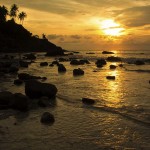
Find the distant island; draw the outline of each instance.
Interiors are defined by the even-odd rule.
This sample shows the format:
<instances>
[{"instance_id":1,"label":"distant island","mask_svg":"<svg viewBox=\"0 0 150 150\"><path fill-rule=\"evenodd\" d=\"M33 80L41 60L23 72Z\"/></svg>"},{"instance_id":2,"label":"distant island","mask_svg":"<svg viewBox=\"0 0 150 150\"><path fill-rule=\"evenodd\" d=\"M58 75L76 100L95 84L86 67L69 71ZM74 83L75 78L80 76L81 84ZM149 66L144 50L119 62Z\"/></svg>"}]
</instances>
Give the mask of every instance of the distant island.
<instances>
[{"instance_id":1,"label":"distant island","mask_svg":"<svg viewBox=\"0 0 150 150\"><path fill-rule=\"evenodd\" d=\"M9 53L20 52L18 53L25 52L47 52L47 55L53 56L58 55L62 55L64 54L64 50L60 47L59 47L52 43L48 41L44 33L42 36L42 38L40 38L36 35L34 35L26 29L23 26L23 22L27 15L25 12L20 12L18 15L19 10L18 6L15 4L14 3L11 7L10 11L4 6L0 6L0 52ZM20 24L17 24L15 21L17 17L20 21ZM7 18L8 14L11 19L9 20L7 20Z\"/></svg>"}]
</instances>

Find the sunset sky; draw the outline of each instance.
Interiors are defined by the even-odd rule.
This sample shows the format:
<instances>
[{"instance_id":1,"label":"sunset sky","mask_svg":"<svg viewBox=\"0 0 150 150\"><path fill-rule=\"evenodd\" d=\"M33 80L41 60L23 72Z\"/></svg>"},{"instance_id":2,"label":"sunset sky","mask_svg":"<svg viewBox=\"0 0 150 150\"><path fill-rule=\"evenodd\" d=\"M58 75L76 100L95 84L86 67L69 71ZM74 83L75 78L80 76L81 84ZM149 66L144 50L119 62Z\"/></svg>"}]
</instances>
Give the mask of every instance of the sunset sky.
<instances>
[{"instance_id":1,"label":"sunset sky","mask_svg":"<svg viewBox=\"0 0 150 150\"><path fill-rule=\"evenodd\" d=\"M66 49L76 50L79 49L88 49L113 50L117 49L121 50L126 49L139 49L143 50L147 49L150 50L150 0L23 0L0 0L0 5L5 5L9 9L11 5L15 3L19 6L20 11L24 11L27 13L27 17L24 22L24 26L31 32L35 35L41 36L42 33L46 34L47 38L52 42Z\"/></svg>"}]
</instances>

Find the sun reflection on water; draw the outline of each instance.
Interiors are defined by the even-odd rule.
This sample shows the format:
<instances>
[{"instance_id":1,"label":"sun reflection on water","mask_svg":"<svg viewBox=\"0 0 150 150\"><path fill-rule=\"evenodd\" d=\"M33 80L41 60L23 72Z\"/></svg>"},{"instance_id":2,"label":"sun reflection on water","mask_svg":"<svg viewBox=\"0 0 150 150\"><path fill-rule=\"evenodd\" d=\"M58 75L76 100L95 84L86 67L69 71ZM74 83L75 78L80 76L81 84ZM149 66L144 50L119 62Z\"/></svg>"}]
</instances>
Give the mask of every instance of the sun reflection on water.
<instances>
[{"instance_id":1,"label":"sun reflection on water","mask_svg":"<svg viewBox=\"0 0 150 150\"><path fill-rule=\"evenodd\" d=\"M116 79L115 80L111 80L107 81L107 87L109 90L109 92L107 92L107 97L109 100L110 104L107 104L111 107L119 107L121 100L121 92L122 94L121 90L122 92L121 85L122 83L120 75L120 70L119 72L116 68L115 70L110 70L108 73L109 76L115 76ZM113 63L113 65L116 65L116 63Z\"/></svg>"}]
</instances>

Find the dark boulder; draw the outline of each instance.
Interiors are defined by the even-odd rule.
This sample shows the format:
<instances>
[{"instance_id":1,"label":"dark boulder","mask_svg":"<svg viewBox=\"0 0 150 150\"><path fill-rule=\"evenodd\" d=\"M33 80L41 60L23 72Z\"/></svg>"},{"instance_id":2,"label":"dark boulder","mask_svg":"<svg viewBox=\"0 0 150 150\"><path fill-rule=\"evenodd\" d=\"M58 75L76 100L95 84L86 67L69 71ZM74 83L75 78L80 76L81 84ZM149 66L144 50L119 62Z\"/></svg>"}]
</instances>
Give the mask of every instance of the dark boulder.
<instances>
[{"instance_id":1,"label":"dark boulder","mask_svg":"<svg viewBox=\"0 0 150 150\"><path fill-rule=\"evenodd\" d=\"M48 50L48 53L47 51L46 56L60 56L64 55L64 50L60 47L55 46L54 45L53 50Z\"/></svg>"},{"instance_id":2,"label":"dark boulder","mask_svg":"<svg viewBox=\"0 0 150 150\"><path fill-rule=\"evenodd\" d=\"M13 95L11 92L5 91L4 92L0 92L0 109L8 109L10 106Z\"/></svg>"},{"instance_id":3,"label":"dark boulder","mask_svg":"<svg viewBox=\"0 0 150 150\"><path fill-rule=\"evenodd\" d=\"M95 103L95 100L87 98L82 98L82 102L85 104L91 105Z\"/></svg>"},{"instance_id":4,"label":"dark boulder","mask_svg":"<svg viewBox=\"0 0 150 150\"><path fill-rule=\"evenodd\" d=\"M106 76L107 79L111 80L115 80L115 76Z\"/></svg>"},{"instance_id":5,"label":"dark boulder","mask_svg":"<svg viewBox=\"0 0 150 150\"><path fill-rule=\"evenodd\" d=\"M15 109L22 111L24 111L28 110L29 104L29 99L24 95L20 93L13 94L10 92L4 91L6 92L0 92L0 109L6 109L10 108Z\"/></svg>"},{"instance_id":6,"label":"dark boulder","mask_svg":"<svg viewBox=\"0 0 150 150\"><path fill-rule=\"evenodd\" d=\"M24 81L25 80L38 79L42 79L42 77L37 76L33 76L26 73L19 73L18 76L19 79Z\"/></svg>"},{"instance_id":7,"label":"dark boulder","mask_svg":"<svg viewBox=\"0 0 150 150\"><path fill-rule=\"evenodd\" d=\"M84 62L79 60L74 59L72 60L71 60L70 64L73 65L84 65Z\"/></svg>"},{"instance_id":8,"label":"dark boulder","mask_svg":"<svg viewBox=\"0 0 150 150\"><path fill-rule=\"evenodd\" d=\"M36 56L32 53L28 54L23 55L25 56L25 59L34 60L36 59Z\"/></svg>"},{"instance_id":9,"label":"dark boulder","mask_svg":"<svg viewBox=\"0 0 150 150\"><path fill-rule=\"evenodd\" d=\"M14 80L14 84L16 85L20 85L24 82L23 81L19 79L15 79L17 80Z\"/></svg>"},{"instance_id":10,"label":"dark boulder","mask_svg":"<svg viewBox=\"0 0 150 150\"><path fill-rule=\"evenodd\" d=\"M50 64L55 65L59 66L59 62L55 60L56 61L54 61Z\"/></svg>"},{"instance_id":11,"label":"dark boulder","mask_svg":"<svg viewBox=\"0 0 150 150\"><path fill-rule=\"evenodd\" d=\"M138 60L136 62L135 60L135 65L144 65L146 63L144 61Z\"/></svg>"},{"instance_id":12,"label":"dark boulder","mask_svg":"<svg viewBox=\"0 0 150 150\"><path fill-rule=\"evenodd\" d=\"M116 69L116 66L114 65L110 65L110 69Z\"/></svg>"},{"instance_id":13,"label":"dark boulder","mask_svg":"<svg viewBox=\"0 0 150 150\"><path fill-rule=\"evenodd\" d=\"M42 83L38 81L34 80L30 80L26 82L25 85L25 92L28 97L33 98L39 98L43 96L45 96L49 98L54 98L56 96L57 90L56 86L52 84L46 83Z\"/></svg>"},{"instance_id":14,"label":"dark boulder","mask_svg":"<svg viewBox=\"0 0 150 150\"><path fill-rule=\"evenodd\" d=\"M119 67L123 67L123 64L119 64Z\"/></svg>"},{"instance_id":15,"label":"dark boulder","mask_svg":"<svg viewBox=\"0 0 150 150\"><path fill-rule=\"evenodd\" d=\"M69 61L69 59L63 58L59 58L59 60L58 58L59 62L65 62Z\"/></svg>"},{"instance_id":16,"label":"dark boulder","mask_svg":"<svg viewBox=\"0 0 150 150\"><path fill-rule=\"evenodd\" d=\"M41 123L49 124L50 123L54 123L55 119L53 115L52 114L48 112L44 112L41 117L41 121L40 119Z\"/></svg>"},{"instance_id":17,"label":"dark boulder","mask_svg":"<svg viewBox=\"0 0 150 150\"><path fill-rule=\"evenodd\" d=\"M38 105L41 107L46 107L50 106L50 99L47 97L41 97L38 102Z\"/></svg>"},{"instance_id":18,"label":"dark boulder","mask_svg":"<svg viewBox=\"0 0 150 150\"><path fill-rule=\"evenodd\" d=\"M78 68L79 69L75 69L73 70L73 74L74 76L79 75L84 75L84 71L82 69Z\"/></svg>"},{"instance_id":19,"label":"dark boulder","mask_svg":"<svg viewBox=\"0 0 150 150\"><path fill-rule=\"evenodd\" d=\"M66 72L66 69L64 65L63 64L59 64L58 68L58 72Z\"/></svg>"},{"instance_id":20,"label":"dark boulder","mask_svg":"<svg viewBox=\"0 0 150 150\"><path fill-rule=\"evenodd\" d=\"M52 67L55 65L53 64L48 65L51 67Z\"/></svg>"},{"instance_id":21,"label":"dark boulder","mask_svg":"<svg viewBox=\"0 0 150 150\"><path fill-rule=\"evenodd\" d=\"M114 52L107 51L103 51L102 54L114 54Z\"/></svg>"},{"instance_id":22,"label":"dark boulder","mask_svg":"<svg viewBox=\"0 0 150 150\"><path fill-rule=\"evenodd\" d=\"M99 68L102 68L104 66L101 64L97 64L95 65Z\"/></svg>"},{"instance_id":23,"label":"dark boulder","mask_svg":"<svg viewBox=\"0 0 150 150\"><path fill-rule=\"evenodd\" d=\"M100 67L107 64L105 59L99 59L94 63L98 66L96 67Z\"/></svg>"},{"instance_id":24,"label":"dark boulder","mask_svg":"<svg viewBox=\"0 0 150 150\"><path fill-rule=\"evenodd\" d=\"M111 56L107 58L107 61L114 62L118 62L122 61L120 57Z\"/></svg>"},{"instance_id":25,"label":"dark boulder","mask_svg":"<svg viewBox=\"0 0 150 150\"><path fill-rule=\"evenodd\" d=\"M78 61L82 64L90 64L90 62L86 59L82 59Z\"/></svg>"},{"instance_id":26,"label":"dark boulder","mask_svg":"<svg viewBox=\"0 0 150 150\"><path fill-rule=\"evenodd\" d=\"M46 62L42 62L41 61L40 66L48 66L48 63Z\"/></svg>"},{"instance_id":27,"label":"dark boulder","mask_svg":"<svg viewBox=\"0 0 150 150\"><path fill-rule=\"evenodd\" d=\"M28 68L29 63L21 60L20 62L19 60L20 67L23 67Z\"/></svg>"},{"instance_id":28,"label":"dark boulder","mask_svg":"<svg viewBox=\"0 0 150 150\"><path fill-rule=\"evenodd\" d=\"M12 100L11 104L11 108L16 109L22 111L27 111L29 107L29 101L28 97L20 93L15 93L13 96L11 102Z\"/></svg>"}]
</instances>

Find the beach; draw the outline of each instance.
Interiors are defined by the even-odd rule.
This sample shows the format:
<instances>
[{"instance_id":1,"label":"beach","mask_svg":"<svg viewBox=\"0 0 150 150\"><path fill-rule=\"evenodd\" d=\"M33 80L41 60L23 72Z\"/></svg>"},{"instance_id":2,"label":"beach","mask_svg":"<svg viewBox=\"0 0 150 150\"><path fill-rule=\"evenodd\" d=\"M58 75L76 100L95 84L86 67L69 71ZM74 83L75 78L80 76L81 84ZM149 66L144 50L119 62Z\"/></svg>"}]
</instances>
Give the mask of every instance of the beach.
<instances>
[{"instance_id":1,"label":"beach","mask_svg":"<svg viewBox=\"0 0 150 150\"><path fill-rule=\"evenodd\" d=\"M81 50L71 55L62 56L65 61L58 61L65 66L67 71L59 74L57 65L49 66L49 65L55 60L59 60L60 57L46 57L44 53L35 53L37 59L26 68L20 67L18 73L27 73L31 75L46 77L48 80L40 80L40 82L54 84L58 90L56 97L55 104L47 108L36 107L26 112L21 112L17 110L7 109L9 110L0 110L0 149L12 150L21 149L39 149L47 150L51 149L55 150L64 149L88 149L96 150L100 149L104 150L109 149L122 150L127 149L148 150L150 147L150 130L149 132L150 124L150 86L149 82L150 66L150 51L133 51L113 51L115 54L102 54L102 51L98 50ZM8 74L1 75L0 80L1 84L0 91L9 91L13 93L21 93L25 95L25 83L19 86L14 85L14 80L18 78L16 74ZM43 112L49 112L53 114L55 118L55 122L51 125L44 125L39 121ZM69 58L74 59L81 59L88 60L89 63L82 65L70 65ZM84 75L78 76L73 76L73 69L81 68L84 71ZM107 64L102 67L97 67L95 63L97 59L105 59ZM87 105L82 102L82 98L90 98L96 102L92 105ZM121 58L121 61L107 61L110 56ZM142 65L136 65L134 62L139 60L145 63ZM115 76L115 80L110 80L105 77L108 76ZM48 66L39 66L41 62L47 62ZM116 69L110 69L110 65L116 66ZM14 55L18 57L18 53ZM119 66L121 64L124 66Z\"/></svg>"}]
</instances>

